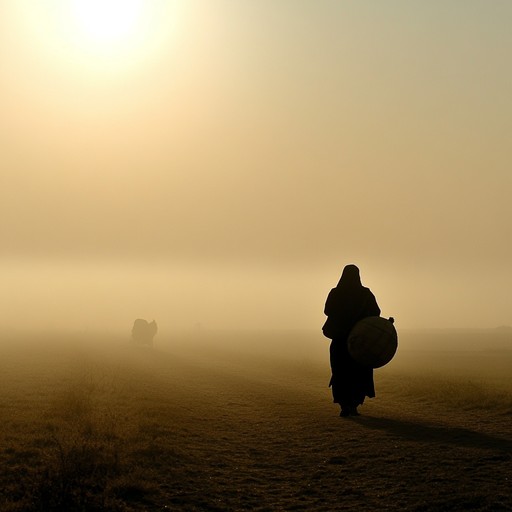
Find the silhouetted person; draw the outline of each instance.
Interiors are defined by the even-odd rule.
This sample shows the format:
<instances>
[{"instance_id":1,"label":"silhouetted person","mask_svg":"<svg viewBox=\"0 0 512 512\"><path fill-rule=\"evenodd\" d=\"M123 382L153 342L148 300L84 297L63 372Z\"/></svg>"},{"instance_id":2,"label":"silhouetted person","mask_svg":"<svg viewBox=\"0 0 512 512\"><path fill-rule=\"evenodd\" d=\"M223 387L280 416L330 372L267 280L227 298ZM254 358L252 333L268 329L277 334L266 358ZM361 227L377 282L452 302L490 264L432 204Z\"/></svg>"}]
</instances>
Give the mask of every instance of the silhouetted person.
<instances>
[{"instance_id":1,"label":"silhouetted person","mask_svg":"<svg viewBox=\"0 0 512 512\"><path fill-rule=\"evenodd\" d=\"M141 344L153 346L153 339L157 332L157 325L154 320L150 323L143 319L136 319L133 326L132 331L132 338L134 342Z\"/></svg>"},{"instance_id":2,"label":"silhouetted person","mask_svg":"<svg viewBox=\"0 0 512 512\"><path fill-rule=\"evenodd\" d=\"M358 415L357 407L364 402L365 397L375 397L373 374L373 368L363 366L353 360L348 351L347 341L350 331L359 320L369 316L380 316L380 309L372 292L367 288L362 286L358 267L354 265L347 265L344 269L338 285L330 291L325 306L324 313L328 317L323 328L324 335L332 339L330 346L330 361L332 373L330 384L332 390L334 402L341 406L340 416Z\"/></svg>"}]
</instances>

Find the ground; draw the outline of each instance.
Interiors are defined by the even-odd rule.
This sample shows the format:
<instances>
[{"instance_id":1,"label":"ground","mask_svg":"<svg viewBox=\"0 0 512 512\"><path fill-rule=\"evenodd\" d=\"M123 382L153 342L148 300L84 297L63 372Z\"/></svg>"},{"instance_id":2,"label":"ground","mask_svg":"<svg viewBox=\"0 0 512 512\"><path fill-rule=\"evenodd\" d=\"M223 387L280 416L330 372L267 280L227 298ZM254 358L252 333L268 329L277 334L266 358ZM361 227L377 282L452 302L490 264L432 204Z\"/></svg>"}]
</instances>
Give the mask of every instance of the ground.
<instances>
[{"instance_id":1,"label":"ground","mask_svg":"<svg viewBox=\"0 0 512 512\"><path fill-rule=\"evenodd\" d=\"M404 351L386 367L375 371L377 397L364 403L360 417L340 418L327 386L330 372L322 355L327 356L327 343L311 335L252 333L250 351L226 342L222 335L160 340L153 349L134 346L121 338L37 338L7 337L0 347L0 422L0 510L225 511L332 510L399 510L422 511L461 510L498 511L512 510L512 398L508 373L512 352L438 352ZM289 358L285 355L296 337L300 342ZM272 349L281 343L284 350Z\"/></svg>"}]
</instances>

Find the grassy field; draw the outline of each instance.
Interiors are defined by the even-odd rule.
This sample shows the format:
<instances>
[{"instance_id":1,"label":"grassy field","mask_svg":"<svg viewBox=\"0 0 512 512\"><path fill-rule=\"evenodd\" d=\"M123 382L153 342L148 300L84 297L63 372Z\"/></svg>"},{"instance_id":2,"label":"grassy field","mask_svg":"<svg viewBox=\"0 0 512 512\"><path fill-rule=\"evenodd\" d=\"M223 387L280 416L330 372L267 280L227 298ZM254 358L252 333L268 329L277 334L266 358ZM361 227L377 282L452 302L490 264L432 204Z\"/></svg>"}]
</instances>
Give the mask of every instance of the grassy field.
<instances>
[{"instance_id":1,"label":"grassy field","mask_svg":"<svg viewBox=\"0 0 512 512\"><path fill-rule=\"evenodd\" d=\"M434 332L404 333L398 354L389 365L375 372L377 397L364 404L361 418L340 418L329 392L328 342L315 332L181 333L158 338L154 349L133 346L122 336L3 334L0 350L0 511L53 511L276 510L472 510L491 511L512 510L512 346L507 333L482 332L470 334L470 350L464 350L465 332Z\"/></svg>"}]
</instances>

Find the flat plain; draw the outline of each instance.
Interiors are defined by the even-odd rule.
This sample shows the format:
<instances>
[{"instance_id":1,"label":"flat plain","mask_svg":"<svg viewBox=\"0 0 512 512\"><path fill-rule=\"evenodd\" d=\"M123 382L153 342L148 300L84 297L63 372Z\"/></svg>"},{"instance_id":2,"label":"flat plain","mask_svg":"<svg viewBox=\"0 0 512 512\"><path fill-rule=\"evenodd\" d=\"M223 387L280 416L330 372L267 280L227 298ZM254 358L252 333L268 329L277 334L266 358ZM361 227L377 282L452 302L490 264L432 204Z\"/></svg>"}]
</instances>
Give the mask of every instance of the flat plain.
<instances>
[{"instance_id":1,"label":"flat plain","mask_svg":"<svg viewBox=\"0 0 512 512\"><path fill-rule=\"evenodd\" d=\"M363 404L360 417L340 418L329 391L328 340L314 332L179 332L157 337L153 348L132 345L127 337L110 334L2 334L0 353L0 511L166 511L390 510L429 511L453 510L512 511L512 335L509 330L455 331L430 331L404 332L394 361L375 371L377 397Z\"/></svg>"}]
</instances>

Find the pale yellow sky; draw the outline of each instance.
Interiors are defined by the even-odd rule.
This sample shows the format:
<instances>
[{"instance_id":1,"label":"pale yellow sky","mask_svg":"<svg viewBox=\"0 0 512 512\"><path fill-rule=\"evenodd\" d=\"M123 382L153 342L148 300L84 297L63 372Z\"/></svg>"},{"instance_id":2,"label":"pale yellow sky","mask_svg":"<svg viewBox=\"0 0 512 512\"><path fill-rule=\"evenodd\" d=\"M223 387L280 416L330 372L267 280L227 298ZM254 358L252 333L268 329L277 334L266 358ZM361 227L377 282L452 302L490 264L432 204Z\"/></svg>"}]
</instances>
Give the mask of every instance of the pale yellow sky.
<instances>
[{"instance_id":1,"label":"pale yellow sky","mask_svg":"<svg viewBox=\"0 0 512 512\"><path fill-rule=\"evenodd\" d=\"M356 1L315 0L177 1L148 0L129 8L114 14L110 24L126 23L109 34L105 19L98 38L76 0L0 0L0 281L0 325L123 327L140 315L169 328L201 324L214 327L318 327L322 322L323 301L346 263L359 264L364 283L375 292L384 314L397 317L397 327L512 325L509 292L512 285L511 194L512 69L510 65L512 4L504 1Z\"/></svg>"}]
</instances>

